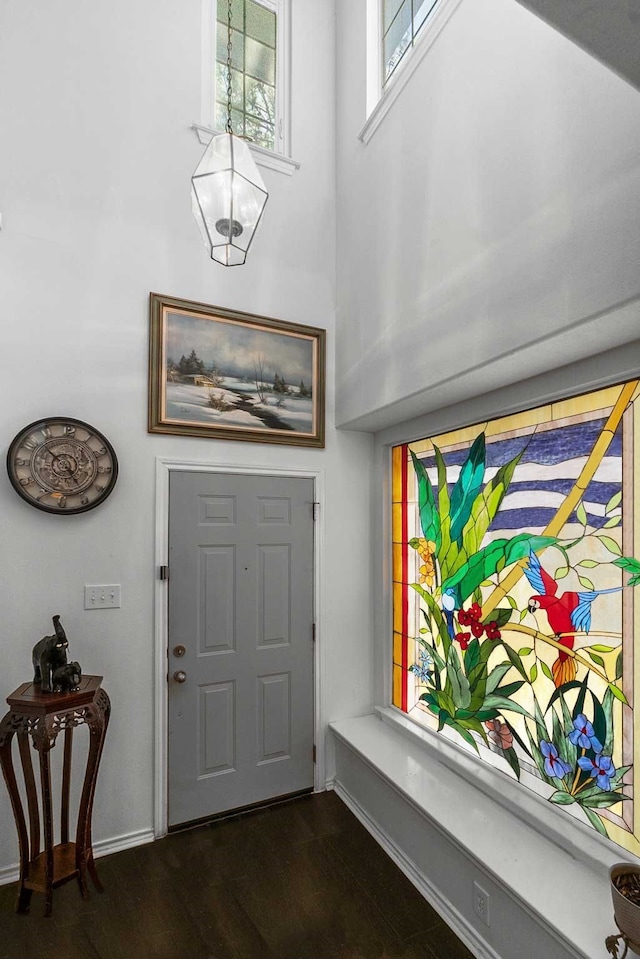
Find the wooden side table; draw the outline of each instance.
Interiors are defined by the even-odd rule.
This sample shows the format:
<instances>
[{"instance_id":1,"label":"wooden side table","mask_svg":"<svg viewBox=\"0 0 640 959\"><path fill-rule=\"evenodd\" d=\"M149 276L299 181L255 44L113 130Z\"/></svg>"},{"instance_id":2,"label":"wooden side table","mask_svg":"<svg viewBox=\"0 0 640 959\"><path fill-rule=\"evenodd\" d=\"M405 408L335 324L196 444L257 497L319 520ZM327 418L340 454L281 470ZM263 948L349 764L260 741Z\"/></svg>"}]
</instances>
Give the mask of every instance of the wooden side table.
<instances>
[{"instance_id":1,"label":"wooden side table","mask_svg":"<svg viewBox=\"0 0 640 959\"><path fill-rule=\"evenodd\" d=\"M83 898L89 898L87 871L99 892L103 890L95 868L92 847L92 810L99 765L110 714L110 698L101 686L102 676L83 676L79 691L67 693L46 693L32 683L24 683L7 698L10 709L0 723L0 765L8 788L18 834L20 858L20 873L16 912L28 912L33 890L45 893L45 916L51 916L54 888L76 877ZM75 842L69 842L69 809L73 731L80 725L88 726L90 737L89 750L79 806ZM60 823L60 843L54 845L50 754L60 730L64 730L64 751ZM24 778L29 822L29 835L12 757L12 740L16 735ZM40 809L29 745L29 737L39 755L41 802ZM44 849L40 848L40 811L43 817Z\"/></svg>"}]
</instances>

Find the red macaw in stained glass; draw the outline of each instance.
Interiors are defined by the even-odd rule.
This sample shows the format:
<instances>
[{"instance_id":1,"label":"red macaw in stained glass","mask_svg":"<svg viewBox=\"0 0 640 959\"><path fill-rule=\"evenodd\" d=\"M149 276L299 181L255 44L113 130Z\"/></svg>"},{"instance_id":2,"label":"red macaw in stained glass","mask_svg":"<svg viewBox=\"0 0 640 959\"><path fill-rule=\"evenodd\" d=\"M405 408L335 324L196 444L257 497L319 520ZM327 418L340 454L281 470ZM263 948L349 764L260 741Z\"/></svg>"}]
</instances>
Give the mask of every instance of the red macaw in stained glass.
<instances>
[{"instance_id":1,"label":"red macaw in stained glass","mask_svg":"<svg viewBox=\"0 0 640 959\"><path fill-rule=\"evenodd\" d=\"M524 570L526 577L531 585L537 592L529 598L528 609L532 614L542 608L546 613L549 625L556 637L559 644L573 650L575 639L574 631L589 632L591 624L591 604L599 595L620 591L622 587L581 592L567 591L557 596L558 582L544 570L536 554L531 550L528 563ZM561 651L552 666L552 674L556 688L576 678L576 667L574 658Z\"/></svg>"}]
</instances>

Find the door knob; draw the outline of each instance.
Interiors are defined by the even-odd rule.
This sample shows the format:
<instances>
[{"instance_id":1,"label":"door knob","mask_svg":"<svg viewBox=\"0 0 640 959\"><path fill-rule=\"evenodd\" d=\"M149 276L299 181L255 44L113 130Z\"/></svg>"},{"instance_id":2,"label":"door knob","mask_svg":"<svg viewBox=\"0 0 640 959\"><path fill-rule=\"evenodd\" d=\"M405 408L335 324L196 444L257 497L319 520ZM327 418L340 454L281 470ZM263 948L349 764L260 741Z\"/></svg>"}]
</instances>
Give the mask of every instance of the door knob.
<instances>
[{"instance_id":1,"label":"door knob","mask_svg":"<svg viewBox=\"0 0 640 959\"><path fill-rule=\"evenodd\" d=\"M187 678L187 673L181 670L179 670L174 672L173 677L176 682L181 684L185 682Z\"/></svg>"},{"instance_id":2,"label":"door knob","mask_svg":"<svg viewBox=\"0 0 640 959\"><path fill-rule=\"evenodd\" d=\"M178 658L184 656L186 652L186 647L181 644L177 644L173 649L173 655Z\"/></svg>"}]
</instances>

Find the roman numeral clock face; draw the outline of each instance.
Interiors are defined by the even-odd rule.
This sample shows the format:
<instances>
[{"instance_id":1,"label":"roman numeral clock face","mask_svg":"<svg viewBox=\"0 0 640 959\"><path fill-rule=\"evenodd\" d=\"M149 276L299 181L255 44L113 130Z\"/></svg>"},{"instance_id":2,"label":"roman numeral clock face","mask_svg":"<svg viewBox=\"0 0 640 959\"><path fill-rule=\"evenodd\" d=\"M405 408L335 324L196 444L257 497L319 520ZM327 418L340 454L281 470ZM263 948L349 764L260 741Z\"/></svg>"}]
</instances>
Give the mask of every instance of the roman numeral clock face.
<instances>
[{"instance_id":1,"label":"roman numeral clock face","mask_svg":"<svg viewBox=\"0 0 640 959\"><path fill-rule=\"evenodd\" d=\"M17 434L8 450L7 467L10 480L19 495L33 506L51 513L80 513L96 507L111 493L117 480L118 464L114 449L105 437L96 429L81 421L69 418L50 417L30 424Z\"/></svg>"}]
</instances>

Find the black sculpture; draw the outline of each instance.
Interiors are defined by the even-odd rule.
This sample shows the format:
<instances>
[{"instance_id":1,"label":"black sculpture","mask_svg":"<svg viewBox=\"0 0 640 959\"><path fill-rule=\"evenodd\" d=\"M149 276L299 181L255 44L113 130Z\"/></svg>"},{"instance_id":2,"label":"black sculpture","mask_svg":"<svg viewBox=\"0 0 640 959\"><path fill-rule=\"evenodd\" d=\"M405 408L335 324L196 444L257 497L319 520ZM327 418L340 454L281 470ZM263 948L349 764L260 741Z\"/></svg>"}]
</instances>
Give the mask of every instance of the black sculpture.
<instances>
[{"instance_id":1,"label":"black sculpture","mask_svg":"<svg viewBox=\"0 0 640 959\"><path fill-rule=\"evenodd\" d=\"M55 634L43 637L34 647L32 656L34 671L34 684L40 684L43 692L53 692L53 674L56 669L67 665L67 655L68 643L64 629L60 623L60 615L56 614L53 619Z\"/></svg>"},{"instance_id":2,"label":"black sculpture","mask_svg":"<svg viewBox=\"0 0 640 959\"><path fill-rule=\"evenodd\" d=\"M77 661L73 661L65 665L59 667L54 671L52 679L53 692L70 692L75 691L80 688L81 668Z\"/></svg>"}]
</instances>

